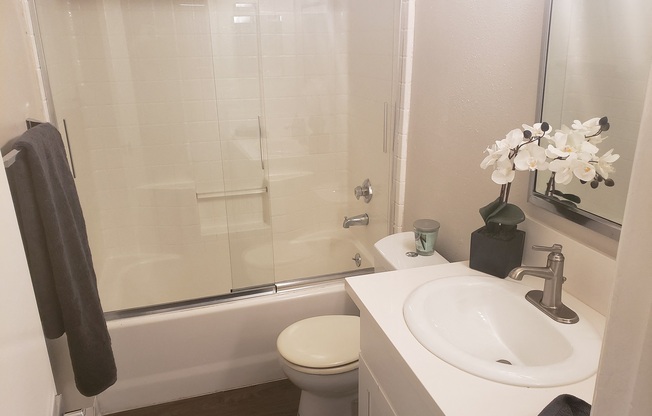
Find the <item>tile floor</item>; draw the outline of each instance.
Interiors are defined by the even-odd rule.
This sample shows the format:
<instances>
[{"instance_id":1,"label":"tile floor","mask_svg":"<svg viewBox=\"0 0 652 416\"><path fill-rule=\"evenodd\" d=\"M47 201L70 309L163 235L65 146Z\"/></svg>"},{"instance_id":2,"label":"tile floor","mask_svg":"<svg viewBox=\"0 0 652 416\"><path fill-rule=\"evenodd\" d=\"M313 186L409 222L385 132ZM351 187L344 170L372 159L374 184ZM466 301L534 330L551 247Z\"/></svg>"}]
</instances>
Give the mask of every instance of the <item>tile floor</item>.
<instances>
[{"instance_id":1,"label":"tile floor","mask_svg":"<svg viewBox=\"0 0 652 416\"><path fill-rule=\"evenodd\" d=\"M106 416L254 416L297 416L300 390L286 380L279 381L222 392L158 405L111 414Z\"/></svg>"}]
</instances>

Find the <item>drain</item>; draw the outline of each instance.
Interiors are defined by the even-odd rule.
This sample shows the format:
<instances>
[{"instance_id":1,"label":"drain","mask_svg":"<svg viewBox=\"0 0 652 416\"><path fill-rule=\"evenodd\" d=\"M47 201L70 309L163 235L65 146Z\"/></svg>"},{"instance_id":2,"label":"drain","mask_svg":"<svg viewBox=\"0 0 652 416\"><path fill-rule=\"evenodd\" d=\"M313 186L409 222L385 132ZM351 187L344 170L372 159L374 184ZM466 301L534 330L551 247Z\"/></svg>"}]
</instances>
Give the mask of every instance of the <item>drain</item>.
<instances>
[{"instance_id":1,"label":"drain","mask_svg":"<svg viewBox=\"0 0 652 416\"><path fill-rule=\"evenodd\" d=\"M513 364L509 361L505 359L500 359L495 361L498 363L500 363L508 365L512 365Z\"/></svg>"},{"instance_id":2,"label":"drain","mask_svg":"<svg viewBox=\"0 0 652 416\"><path fill-rule=\"evenodd\" d=\"M412 251L409 251L404 254L408 257L417 257L418 255L417 253Z\"/></svg>"}]
</instances>

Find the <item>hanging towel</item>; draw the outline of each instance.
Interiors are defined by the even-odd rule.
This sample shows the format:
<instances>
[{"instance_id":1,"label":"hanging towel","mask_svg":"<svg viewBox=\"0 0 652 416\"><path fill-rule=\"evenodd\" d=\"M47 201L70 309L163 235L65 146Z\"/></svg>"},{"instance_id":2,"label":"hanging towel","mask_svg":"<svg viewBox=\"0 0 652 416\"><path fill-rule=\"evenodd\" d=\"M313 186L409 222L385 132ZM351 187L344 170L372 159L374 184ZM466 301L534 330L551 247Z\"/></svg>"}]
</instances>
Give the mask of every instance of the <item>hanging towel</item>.
<instances>
[{"instance_id":1,"label":"hanging towel","mask_svg":"<svg viewBox=\"0 0 652 416\"><path fill-rule=\"evenodd\" d=\"M109 335L98 295L96 279L83 216L74 181L68 166L65 150L60 133L50 124L41 124L30 129L14 142L13 147L20 150L15 162L7 169L7 173L45 336L50 339L59 338L65 331L77 389L86 396L95 396L113 384L118 378Z\"/></svg>"},{"instance_id":2,"label":"hanging towel","mask_svg":"<svg viewBox=\"0 0 652 416\"><path fill-rule=\"evenodd\" d=\"M551 403L546 406L539 416L590 416L591 405L579 398L575 396L567 394L562 394L564 395L557 396Z\"/></svg>"}]
</instances>

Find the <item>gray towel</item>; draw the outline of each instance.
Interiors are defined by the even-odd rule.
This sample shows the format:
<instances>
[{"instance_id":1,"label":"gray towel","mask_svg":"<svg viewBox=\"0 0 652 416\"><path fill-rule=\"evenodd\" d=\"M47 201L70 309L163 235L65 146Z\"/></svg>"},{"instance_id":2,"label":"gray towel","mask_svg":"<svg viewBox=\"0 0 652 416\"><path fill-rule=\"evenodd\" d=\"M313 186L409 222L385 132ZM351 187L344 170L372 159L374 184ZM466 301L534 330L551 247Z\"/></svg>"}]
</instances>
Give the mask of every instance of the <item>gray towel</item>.
<instances>
[{"instance_id":1,"label":"gray towel","mask_svg":"<svg viewBox=\"0 0 652 416\"><path fill-rule=\"evenodd\" d=\"M544 409L538 416L590 416L591 405L581 399L569 394L565 394L557 397L549 404Z\"/></svg>"},{"instance_id":2,"label":"gray towel","mask_svg":"<svg viewBox=\"0 0 652 416\"><path fill-rule=\"evenodd\" d=\"M83 394L90 397L98 394L116 382L117 373L109 335L100 302L84 220L74 181L68 166L61 135L51 124L41 124L27 131L15 141L14 148L21 150L15 162L7 169L7 173L45 336L52 339L57 338L66 333L77 388Z\"/></svg>"}]
</instances>

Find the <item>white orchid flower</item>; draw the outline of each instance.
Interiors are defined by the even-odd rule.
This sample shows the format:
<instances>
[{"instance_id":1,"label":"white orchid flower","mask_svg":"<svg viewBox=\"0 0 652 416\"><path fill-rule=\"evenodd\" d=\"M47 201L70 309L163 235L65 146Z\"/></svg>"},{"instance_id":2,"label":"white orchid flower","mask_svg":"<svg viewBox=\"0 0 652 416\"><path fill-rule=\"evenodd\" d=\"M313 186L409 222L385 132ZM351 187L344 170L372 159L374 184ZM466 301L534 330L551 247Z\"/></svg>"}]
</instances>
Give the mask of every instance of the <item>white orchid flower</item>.
<instances>
[{"instance_id":1,"label":"white orchid flower","mask_svg":"<svg viewBox=\"0 0 652 416\"><path fill-rule=\"evenodd\" d=\"M523 132L519 129L513 129L508 133L503 141L509 148L513 150L521 144L524 140L524 136Z\"/></svg>"},{"instance_id":2,"label":"white orchid flower","mask_svg":"<svg viewBox=\"0 0 652 416\"><path fill-rule=\"evenodd\" d=\"M510 183L514 180L515 176L515 171L512 164L511 160L507 159L506 160L498 161L495 169L492 173L491 177L494 182L500 185Z\"/></svg>"},{"instance_id":3,"label":"white orchid flower","mask_svg":"<svg viewBox=\"0 0 652 416\"><path fill-rule=\"evenodd\" d=\"M607 179L610 173L613 173L615 170L612 165L612 163L619 159L620 155L618 154L613 154L613 149L611 149L597 159L598 160L596 168L597 170L603 178Z\"/></svg>"},{"instance_id":4,"label":"white orchid flower","mask_svg":"<svg viewBox=\"0 0 652 416\"><path fill-rule=\"evenodd\" d=\"M596 170L593 164L580 160L575 161L571 163L573 174L578 178L586 182L593 180L595 178Z\"/></svg>"},{"instance_id":5,"label":"white orchid flower","mask_svg":"<svg viewBox=\"0 0 652 416\"><path fill-rule=\"evenodd\" d=\"M539 170L545 170L548 168L548 164L545 150L536 143L533 142L521 148L514 160L514 164L517 170L523 171L528 170L532 171Z\"/></svg>"},{"instance_id":6,"label":"white orchid flower","mask_svg":"<svg viewBox=\"0 0 652 416\"><path fill-rule=\"evenodd\" d=\"M508 160L510 156L510 152L521 144L524 140L523 132L518 129L514 129L508 133L504 139L496 141L492 146L488 147L484 152L489 153L481 163L481 168L485 169L490 166L502 161Z\"/></svg>"},{"instance_id":7,"label":"white orchid flower","mask_svg":"<svg viewBox=\"0 0 652 416\"><path fill-rule=\"evenodd\" d=\"M559 158L566 158L571 154L576 152L578 150L572 146L572 141L569 141L570 132L566 132L559 130L548 140L554 144L550 144L546 150L546 155L552 159Z\"/></svg>"},{"instance_id":8,"label":"white orchid flower","mask_svg":"<svg viewBox=\"0 0 652 416\"><path fill-rule=\"evenodd\" d=\"M574 130L591 133L590 132L596 133L600 128L599 120L602 118L598 117L597 118L593 118L583 122L579 120L574 120L572 127L573 131Z\"/></svg>"},{"instance_id":9,"label":"white orchid flower","mask_svg":"<svg viewBox=\"0 0 652 416\"><path fill-rule=\"evenodd\" d=\"M565 132L559 131L550 139L554 144L549 145L546 151L546 155L551 158L566 158L572 154L577 154L579 159L589 162L594 159L595 155L599 150L595 145L587 141L581 132L575 131L571 131Z\"/></svg>"},{"instance_id":10,"label":"white orchid flower","mask_svg":"<svg viewBox=\"0 0 652 416\"><path fill-rule=\"evenodd\" d=\"M484 152L489 154L485 158L481 163L481 168L485 169L489 166L493 165L499 160L504 160L508 158L510 150L502 141L496 141L492 146L488 147Z\"/></svg>"},{"instance_id":11,"label":"white orchid flower","mask_svg":"<svg viewBox=\"0 0 652 416\"><path fill-rule=\"evenodd\" d=\"M600 143L608 137L597 134L602 127L600 123L601 118L593 118L582 123L578 120L574 120L572 125L572 129L583 136L585 140L595 145Z\"/></svg>"},{"instance_id":12,"label":"white orchid flower","mask_svg":"<svg viewBox=\"0 0 652 416\"><path fill-rule=\"evenodd\" d=\"M548 133L552 131L553 130L551 126L550 125L546 133L541 128L541 127L543 123L536 123L532 126L531 126L524 124L522 126L523 130L529 130L532 134L532 136L537 137L544 137L548 138Z\"/></svg>"},{"instance_id":13,"label":"white orchid flower","mask_svg":"<svg viewBox=\"0 0 652 416\"><path fill-rule=\"evenodd\" d=\"M596 135L594 136L590 136L586 138L587 142L588 142L594 145L600 144L602 142L606 139L608 138L608 136Z\"/></svg>"},{"instance_id":14,"label":"white orchid flower","mask_svg":"<svg viewBox=\"0 0 652 416\"><path fill-rule=\"evenodd\" d=\"M564 159L558 159L554 160L549 163L549 170L555 173L555 182L566 185L572 181L573 177L573 168L572 163L577 160L575 154L571 154L568 158Z\"/></svg>"},{"instance_id":15,"label":"white orchid flower","mask_svg":"<svg viewBox=\"0 0 652 416\"><path fill-rule=\"evenodd\" d=\"M600 149L592 143L588 141L585 141L580 144L578 154L579 159L586 161L592 161L596 159L596 154Z\"/></svg>"}]
</instances>

